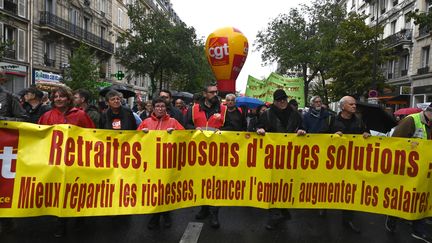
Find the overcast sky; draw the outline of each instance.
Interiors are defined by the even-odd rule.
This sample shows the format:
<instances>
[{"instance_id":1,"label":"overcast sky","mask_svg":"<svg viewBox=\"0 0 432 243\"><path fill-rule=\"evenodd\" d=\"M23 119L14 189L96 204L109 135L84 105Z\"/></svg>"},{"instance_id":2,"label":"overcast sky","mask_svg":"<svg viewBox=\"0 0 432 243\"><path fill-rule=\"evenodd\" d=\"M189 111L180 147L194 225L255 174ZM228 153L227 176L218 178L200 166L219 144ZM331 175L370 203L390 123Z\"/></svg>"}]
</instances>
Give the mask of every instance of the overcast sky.
<instances>
[{"instance_id":1,"label":"overcast sky","mask_svg":"<svg viewBox=\"0 0 432 243\"><path fill-rule=\"evenodd\" d=\"M248 40L249 46L249 52L245 63L236 83L236 89L244 93L246 86L248 74L258 78L267 78L270 73L277 67L273 65L262 67L262 61L259 53L255 51L253 45L258 31L265 29L270 21L275 18L281 13L288 13L289 9L293 7L298 7L300 3L307 3L311 0L266 0L262 1L240 0L220 0L216 1L204 0L171 0L174 10L186 25L194 27L198 36L205 40L210 33L217 29L228 26L236 27L245 35Z\"/></svg>"}]
</instances>

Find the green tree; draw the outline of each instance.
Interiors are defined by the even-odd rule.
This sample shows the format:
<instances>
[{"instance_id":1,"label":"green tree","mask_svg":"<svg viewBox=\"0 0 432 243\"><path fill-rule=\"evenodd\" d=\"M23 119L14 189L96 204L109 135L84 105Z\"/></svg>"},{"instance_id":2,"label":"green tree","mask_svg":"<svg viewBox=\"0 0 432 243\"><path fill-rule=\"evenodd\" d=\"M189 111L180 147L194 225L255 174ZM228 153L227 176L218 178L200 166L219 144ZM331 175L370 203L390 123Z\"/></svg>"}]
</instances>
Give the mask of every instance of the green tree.
<instances>
[{"instance_id":1,"label":"green tree","mask_svg":"<svg viewBox=\"0 0 432 243\"><path fill-rule=\"evenodd\" d=\"M135 75L150 76L150 93L152 94L165 83L175 88L176 84L181 88L194 88L201 82L200 78L206 73L203 64L201 57L202 53L199 48L194 29L186 27L184 23L173 23L162 13L156 11L145 14L145 8L138 0L135 4L128 7L128 13L131 23L131 29L124 33L121 33L117 41L120 45L116 52L116 57L119 61L128 71L132 71ZM189 91L194 91L194 89L190 89Z\"/></svg>"},{"instance_id":2,"label":"green tree","mask_svg":"<svg viewBox=\"0 0 432 243\"><path fill-rule=\"evenodd\" d=\"M337 39L335 39L336 47L330 54L331 62L330 60L331 67L325 77L333 80L328 86L330 95L335 101L346 95L350 95L358 97L362 96L366 97L369 90L376 87L382 89L386 80L382 72L378 71L375 78L373 72L374 65L379 66L392 58L389 51L383 48L383 42L379 40L378 36L382 33L382 27L370 27L365 24L365 20L366 16L361 16L354 13L351 13L346 20L341 23L338 31L339 33Z\"/></svg>"},{"instance_id":3,"label":"green tree","mask_svg":"<svg viewBox=\"0 0 432 243\"><path fill-rule=\"evenodd\" d=\"M408 14L408 17L414 19L414 24L419 26L420 29L425 31L427 32L431 32L432 30L432 11L424 12L420 12L419 9L416 9L415 11Z\"/></svg>"},{"instance_id":4,"label":"green tree","mask_svg":"<svg viewBox=\"0 0 432 243\"><path fill-rule=\"evenodd\" d=\"M302 5L300 9L296 8L290 10L288 14L280 15L268 24L267 29L258 33L257 37L256 46L258 50L262 49L262 59L266 62L276 62L280 65L278 71L282 74L286 74L292 71L299 71L304 81L305 87L305 97L308 97L309 85L312 80L319 74L323 77L329 68L329 53L333 50L338 29L338 25L343 21L345 14L344 10L337 4L330 0L314 0L311 5Z\"/></svg>"},{"instance_id":5,"label":"green tree","mask_svg":"<svg viewBox=\"0 0 432 243\"><path fill-rule=\"evenodd\" d=\"M98 68L99 66L94 55L90 50L85 44L81 44L72 54L74 55L69 57L69 63L70 67L65 70L65 75L63 82L67 85L73 90L81 88L89 90L93 95L95 97L97 97L98 91L98 84L97 82L99 77Z\"/></svg>"}]
</instances>

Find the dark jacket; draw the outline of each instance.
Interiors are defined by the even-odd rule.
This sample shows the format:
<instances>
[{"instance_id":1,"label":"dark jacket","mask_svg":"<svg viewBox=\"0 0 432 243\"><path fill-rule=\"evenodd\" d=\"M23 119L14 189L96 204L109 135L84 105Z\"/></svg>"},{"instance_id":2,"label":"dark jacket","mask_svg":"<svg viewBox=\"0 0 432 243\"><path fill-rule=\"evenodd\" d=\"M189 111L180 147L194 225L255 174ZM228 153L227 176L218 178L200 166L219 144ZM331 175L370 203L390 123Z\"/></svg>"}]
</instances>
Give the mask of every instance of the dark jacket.
<instances>
[{"instance_id":1,"label":"dark jacket","mask_svg":"<svg viewBox=\"0 0 432 243\"><path fill-rule=\"evenodd\" d=\"M92 120L97 128L99 127L100 123L100 119L101 115L97 107L93 105L88 105L86 110L85 111L87 114Z\"/></svg>"},{"instance_id":2,"label":"dark jacket","mask_svg":"<svg viewBox=\"0 0 432 243\"><path fill-rule=\"evenodd\" d=\"M0 87L0 120L26 121L28 118L26 112L21 106L18 99L15 97L10 93Z\"/></svg>"},{"instance_id":3,"label":"dark jacket","mask_svg":"<svg viewBox=\"0 0 432 243\"><path fill-rule=\"evenodd\" d=\"M302 128L302 119L300 114L296 111L295 111L289 106L284 110L280 110L275 106L271 104L270 108L265 111L259 118L257 126L257 129L262 128L267 132L289 133L293 133ZM286 122L285 126L280 116L284 116Z\"/></svg>"},{"instance_id":4,"label":"dark jacket","mask_svg":"<svg viewBox=\"0 0 432 243\"><path fill-rule=\"evenodd\" d=\"M369 132L366 127L361 118L355 115L353 115L351 119L345 119L341 117L341 113L340 113L332 119L331 120L329 128L329 133L332 133L341 132L344 134L362 134L365 132Z\"/></svg>"},{"instance_id":5,"label":"dark jacket","mask_svg":"<svg viewBox=\"0 0 432 243\"><path fill-rule=\"evenodd\" d=\"M184 116L181 111L170 103L168 107L167 105L167 112L170 116L171 117L175 119L183 126L184 126Z\"/></svg>"},{"instance_id":6,"label":"dark jacket","mask_svg":"<svg viewBox=\"0 0 432 243\"><path fill-rule=\"evenodd\" d=\"M105 129L113 129L113 123L114 119L119 119L121 124L121 130L136 130L137 126L134 115L133 114L131 109L121 106L119 114L114 114L110 108L103 113L102 113L100 121L100 127L98 128Z\"/></svg>"},{"instance_id":7,"label":"dark jacket","mask_svg":"<svg viewBox=\"0 0 432 243\"><path fill-rule=\"evenodd\" d=\"M328 132L331 118L331 114L325 109L321 109L319 113L318 114L320 115L317 115L312 112L312 107L308 112L303 115L303 127L307 133L326 133Z\"/></svg>"},{"instance_id":8,"label":"dark jacket","mask_svg":"<svg viewBox=\"0 0 432 243\"><path fill-rule=\"evenodd\" d=\"M225 121L223 127L221 127L221 130L226 131L246 131L247 127L245 112L241 111L238 107L233 111L231 111L227 110L225 116Z\"/></svg>"},{"instance_id":9,"label":"dark jacket","mask_svg":"<svg viewBox=\"0 0 432 243\"><path fill-rule=\"evenodd\" d=\"M51 109L51 107L42 103L41 103L34 108L28 103L26 101L23 105L23 107L25 110L28 117L28 122L37 124L39 119L43 114Z\"/></svg>"}]
</instances>

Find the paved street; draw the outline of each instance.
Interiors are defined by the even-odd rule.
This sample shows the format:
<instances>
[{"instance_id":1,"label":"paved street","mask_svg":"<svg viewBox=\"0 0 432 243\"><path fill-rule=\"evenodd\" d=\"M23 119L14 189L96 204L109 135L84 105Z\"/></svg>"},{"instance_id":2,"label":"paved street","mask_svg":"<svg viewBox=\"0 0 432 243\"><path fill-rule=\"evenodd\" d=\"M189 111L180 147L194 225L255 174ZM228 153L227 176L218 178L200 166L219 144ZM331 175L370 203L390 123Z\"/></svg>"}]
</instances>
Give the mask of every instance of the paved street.
<instances>
[{"instance_id":1,"label":"paved street","mask_svg":"<svg viewBox=\"0 0 432 243\"><path fill-rule=\"evenodd\" d=\"M198 242L212 243L213 242L234 243L243 242L269 242L273 243L284 242L321 242L345 242L356 243L365 242L369 243L378 242L383 243L390 242L395 243L399 242L407 243L422 242L412 238L409 233L410 227L406 222L399 224L397 233L393 235L386 233L384 226L385 216L365 213L356 213L355 220L362 229L361 235L353 233L341 226L341 211L329 211L325 218L319 216L317 210L292 210L292 219L281 225L279 230L269 231L264 228L267 215L265 210L253 208L231 207L220 209L220 215L221 229L212 229L206 220L201 221L195 220L194 216L200 208L190 208L178 210L173 213L173 225L170 229L161 228L154 230L148 230L146 226L149 219L149 215L86 218L80 222L75 219L68 220L67 229L67 236L58 239L53 236L54 221L53 217L44 217L20 219L16 219L16 229L8 234L0 236L0 243L49 242L137 242L179 242L189 222L200 222L204 223Z\"/></svg>"}]
</instances>

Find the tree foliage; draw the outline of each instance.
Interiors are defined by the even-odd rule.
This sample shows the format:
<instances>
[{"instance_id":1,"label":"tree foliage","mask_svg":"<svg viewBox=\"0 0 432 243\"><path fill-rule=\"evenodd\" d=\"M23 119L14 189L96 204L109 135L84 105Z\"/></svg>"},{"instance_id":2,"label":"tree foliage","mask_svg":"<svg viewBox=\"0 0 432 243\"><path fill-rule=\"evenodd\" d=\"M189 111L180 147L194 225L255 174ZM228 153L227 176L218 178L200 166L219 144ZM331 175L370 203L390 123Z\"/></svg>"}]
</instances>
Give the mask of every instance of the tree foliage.
<instances>
[{"instance_id":1,"label":"tree foliage","mask_svg":"<svg viewBox=\"0 0 432 243\"><path fill-rule=\"evenodd\" d=\"M408 16L410 19L414 19L414 23L415 25L419 25L419 28L422 29L426 30L427 32L431 32L432 30L432 11L424 12L420 12L417 8L416 11L409 13Z\"/></svg>"},{"instance_id":2,"label":"tree foliage","mask_svg":"<svg viewBox=\"0 0 432 243\"><path fill-rule=\"evenodd\" d=\"M383 42L378 38L382 31L382 27L371 27L366 25L364 20L367 16L362 16L352 13L340 25L335 49L331 52L330 56L332 60L330 69L326 76L334 80L328 85L330 96L334 99L339 99L345 95L349 95L359 97L363 96L366 97L369 89L382 89L386 80L382 72L378 67L387 61L392 58L389 51L383 47ZM376 69L376 73L374 75L374 65Z\"/></svg>"},{"instance_id":3,"label":"tree foliage","mask_svg":"<svg viewBox=\"0 0 432 243\"><path fill-rule=\"evenodd\" d=\"M364 17L356 15L347 15L343 7L331 0L315 0L309 5L303 5L299 8L291 9L288 14L280 15L269 23L266 30L257 34L256 48L262 50L262 59L266 62L278 62L280 74L284 74L297 69L302 75L305 85L305 97L308 98L308 90L310 82L319 75L322 79L323 93L325 101L329 97L336 99L346 94L355 95L361 95L371 88L374 62L374 48L376 37L383 32L381 28L368 27L364 22ZM380 65L384 59L381 47L377 42L379 52L375 65ZM327 89L325 80L334 80L333 84ZM383 83L383 78L380 74L375 82L379 84ZM321 90L318 86L315 90Z\"/></svg>"},{"instance_id":4,"label":"tree foliage","mask_svg":"<svg viewBox=\"0 0 432 243\"><path fill-rule=\"evenodd\" d=\"M120 63L135 74L144 76L149 75L151 82L151 93L153 93L164 83L175 85L182 89L188 89L193 92L201 81L203 74L208 66L203 65L202 51L196 38L195 29L186 27L184 23L173 23L162 13L157 11L146 13L145 7L137 0L136 3L128 7L128 13L131 23L131 29L124 33L121 33L117 41L120 45L116 52L116 56Z\"/></svg>"},{"instance_id":5,"label":"tree foliage","mask_svg":"<svg viewBox=\"0 0 432 243\"><path fill-rule=\"evenodd\" d=\"M330 0L315 0L310 6L302 5L301 8L294 8L287 14L280 15L268 24L267 29L258 33L257 40L255 44L257 49L262 49L262 59L266 62L278 62L279 66L278 70L282 75L296 70L301 73L305 84L305 96L307 98L309 83L319 74L325 73L329 68L329 59L328 55L334 47L335 43L334 40L337 35L337 27L344 18L345 12L341 7Z\"/></svg>"},{"instance_id":6,"label":"tree foliage","mask_svg":"<svg viewBox=\"0 0 432 243\"><path fill-rule=\"evenodd\" d=\"M75 51L74 49L73 55L69 57L69 67L65 71L63 82L73 90L81 88L89 91L92 93L93 97L97 97L98 91L98 86L97 82L99 78L99 74L98 70L99 66L94 55L90 50L89 47L82 43Z\"/></svg>"}]
</instances>

